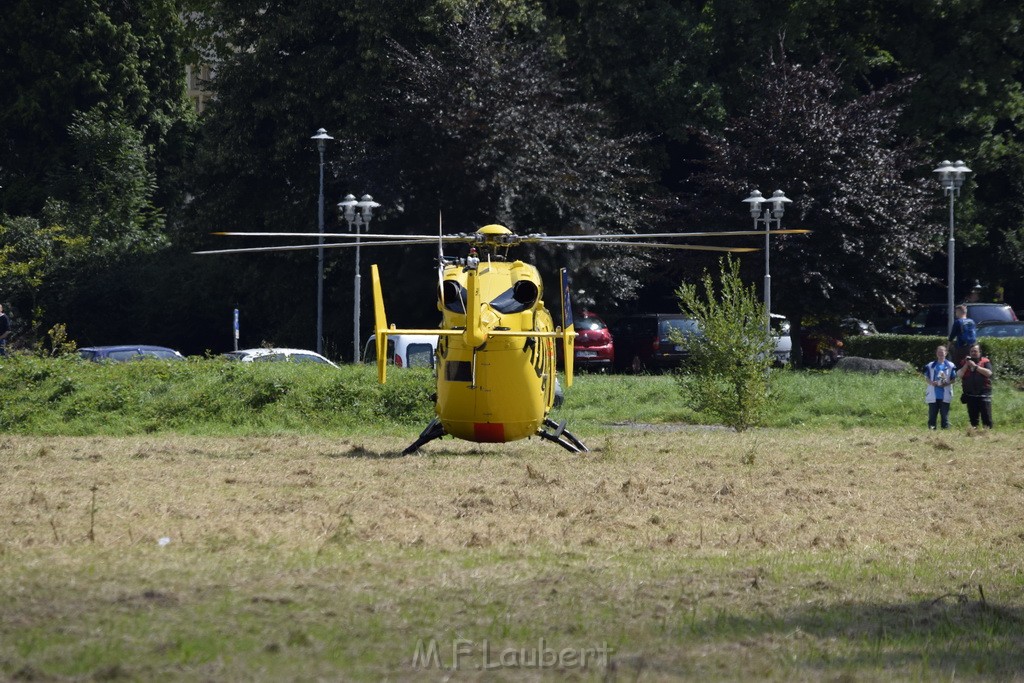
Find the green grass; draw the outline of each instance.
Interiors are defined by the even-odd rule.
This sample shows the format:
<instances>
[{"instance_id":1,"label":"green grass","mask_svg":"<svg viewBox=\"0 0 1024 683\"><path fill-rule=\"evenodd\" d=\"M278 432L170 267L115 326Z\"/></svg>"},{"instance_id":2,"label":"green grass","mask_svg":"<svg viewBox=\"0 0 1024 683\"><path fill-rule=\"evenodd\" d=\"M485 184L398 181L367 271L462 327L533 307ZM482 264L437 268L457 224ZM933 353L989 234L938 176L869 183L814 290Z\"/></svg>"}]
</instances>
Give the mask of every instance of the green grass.
<instances>
[{"instance_id":1,"label":"green grass","mask_svg":"<svg viewBox=\"0 0 1024 683\"><path fill-rule=\"evenodd\" d=\"M976 435L857 428L824 430L698 431L690 438L626 428L595 436L589 455L571 455L538 440L500 446L443 441L421 457L389 458L403 439L395 436L303 437L0 437L0 678L46 680L405 680L442 678L451 673L412 665L418 643L437 642L442 666L452 667L457 646L463 648L459 678L474 680L945 680L1010 679L1019 675L1024 615L1024 528L1018 512L1024 473L1015 433ZM543 669L501 665L500 653L548 649L592 652L608 646L608 660Z\"/></svg>"},{"instance_id":2,"label":"green grass","mask_svg":"<svg viewBox=\"0 0 1024 683\"><path fill-rule=\"evenodd\" d=\"M386 385L378 385L372 366L347 366L331 371L318 366L232 363L220 360L193 360L183 363L149 362L101 365L69 360L41 360L21 356L0 363L5 382L0 398L0 432L43 435L128 435L166 433L202 435L383 433L413 435L433 417L434 376L427 370L390 371ZM915 375L866 375L838 372L778 372L774 373L771 385L775 403L766 426L800 428L869 426L899 428L924 422L924 383ZM675 423L703 425L713 420L692 410L671 375L638 376L577 374L573 387L566 389L566 403L552 417L567 420L576 434L600 433L610 425L629 423ZM1013 383L996 381L994 415L999 429L1024 425L1024 394ZM954 424L967 422L963 406L953 405Z\"/></svg>"}]
</instances>

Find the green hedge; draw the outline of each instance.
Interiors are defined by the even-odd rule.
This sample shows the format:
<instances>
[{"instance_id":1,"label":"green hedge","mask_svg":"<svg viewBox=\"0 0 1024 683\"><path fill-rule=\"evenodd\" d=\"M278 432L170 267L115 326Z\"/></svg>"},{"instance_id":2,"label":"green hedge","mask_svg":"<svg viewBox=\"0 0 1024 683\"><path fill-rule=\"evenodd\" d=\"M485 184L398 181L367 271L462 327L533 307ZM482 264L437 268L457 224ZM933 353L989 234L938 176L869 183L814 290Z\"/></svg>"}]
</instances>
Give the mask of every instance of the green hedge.
<instances>
[{"instance_id":1,"label":"green hedge","mask_svg":"<svg viewBox=\"0 0 1024 683\"><path fill-rule=\"evenodd\" d=\"M915 335L879 334L849 337L844 340L845 355L878 359L897 359L906 361L917 367L923 365L934 357L935 347L948 341L942 337ZM1015 378L1024 378L1024 338L992 338L984 337L979 339L984 355L990 358L998 375Z\"/></svg>"}]
</instances>

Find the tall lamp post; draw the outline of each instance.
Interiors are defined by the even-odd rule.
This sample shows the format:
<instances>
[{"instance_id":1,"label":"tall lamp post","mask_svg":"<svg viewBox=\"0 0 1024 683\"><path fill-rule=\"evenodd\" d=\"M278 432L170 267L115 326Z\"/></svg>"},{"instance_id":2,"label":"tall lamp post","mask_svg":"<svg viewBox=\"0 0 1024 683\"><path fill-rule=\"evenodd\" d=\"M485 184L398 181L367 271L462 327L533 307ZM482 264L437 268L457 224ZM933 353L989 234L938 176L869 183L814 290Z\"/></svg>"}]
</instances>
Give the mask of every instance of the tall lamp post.
<instances>
[{"instance_id":1,"label":"tall lamp post","mask_svg":"<svg viewBox=\"0 0 1024 683\"><path fill-rule=\"evenodd\" d=\"M966 174L972 172L961 159L952 164L947 160L945 160L933 171L938 174L939 182L944 191L949 197L949 237L947 249L948 253L947 294L947 333L951 332L954 319L954 287L955 263L954 252L955 248L954 231L954 203L966 178Z\"/></svg>"},{"instance_id":2,"label":"tall lamp post","mask_svg":"<svg viewBox=\"0 0 1024 683\"><path fill-rule=\"evenodd\" d=\"M324 227L324 154L327 140L334 140L332 136L328 135L324 128L319 128L311 139L316 140L319 153L319 193L318 216L318 228L319 234L317 256L317 311L316 334L316 350L318 354L323 354L323 296L324 264L323 239Z\"/></svg>"},{"instance_id":3,"label":"tall lamp post","mask_svg":"<svg viewBox=\"0 0 1024 683\"><path fill-rule=\"evenodd\" d=\"M359 362L360 354L360 309L361 287L360 254L360 233L365 227L365 232L369 233L369 225L373 217L373 211L381 205L374 201L371 195L365 193L358 202L353 194L349 194L337 205L348 225L350 232L354 230L356 235L355 248L354 305L354 317L353 346L354 352L353 363Z\"/></svg>"},{"instance_id":4,"label":"tall lamp post","mask_svg":"<svg viewBox=\"0 0 1024 683\"><path fill-rule=\"evenodd\" d=\"M763 222L765 229L765 265L764 288L764 302L767 316L766 327L767 333L771 335L771 287L770 264L770 229L773 222L781 230L781 219L784 214L785 204L793 202L780 190L776 190L770 198L765 198L756 188L744 202L749 204L750 214L754 221L754 229L758 230L758 224ZM770 203L770 208L763 211L760 206L764 203Z\"/></svg>"}]
</instances>

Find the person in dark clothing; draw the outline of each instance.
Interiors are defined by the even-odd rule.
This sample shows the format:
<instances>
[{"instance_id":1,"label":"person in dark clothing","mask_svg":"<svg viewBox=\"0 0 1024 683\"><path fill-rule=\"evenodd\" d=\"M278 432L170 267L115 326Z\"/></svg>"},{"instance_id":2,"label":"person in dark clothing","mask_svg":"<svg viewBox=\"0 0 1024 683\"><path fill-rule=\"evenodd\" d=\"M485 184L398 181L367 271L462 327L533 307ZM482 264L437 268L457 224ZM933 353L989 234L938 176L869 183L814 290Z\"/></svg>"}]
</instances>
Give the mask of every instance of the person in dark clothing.
<instances>
[{"instance_id":1,"label":"person in dark clothing","mask_svg":"<svg viewBox=\"0 0 1024 683\"><path fill-rule=\"evenodd\" d=\"M967 306L962 304L955 307L955 318L948 338L953 344L950 350L951 361L959 367L967 356L970 348L976 341L976 322L967 317Z\"/></svg>"},{"instance_id":2,"label":"person in dark clothing","mask_svg":"<svg viewBox=\"0 0 1024 683\"><path fill-rule=\"evenodd\" d=\"M981 355L980 345L975 344L970 347L969 354L960 367L961 374L963 402L966 404L971 425L974 429L979 426L979 418L984 427L991 429L993 426L991 408L993 370L989 359Z\"/></svg>"}]
</instances>

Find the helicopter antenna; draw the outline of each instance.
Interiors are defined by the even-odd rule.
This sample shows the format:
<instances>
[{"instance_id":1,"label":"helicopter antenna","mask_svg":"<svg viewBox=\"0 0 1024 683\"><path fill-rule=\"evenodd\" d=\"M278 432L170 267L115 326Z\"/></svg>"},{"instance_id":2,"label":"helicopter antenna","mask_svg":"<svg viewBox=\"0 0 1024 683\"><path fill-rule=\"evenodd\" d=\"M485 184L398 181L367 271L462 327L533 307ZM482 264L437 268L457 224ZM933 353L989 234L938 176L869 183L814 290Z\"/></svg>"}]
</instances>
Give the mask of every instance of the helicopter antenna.
<instances>
[{"instance_id":1,"label":"helicopter antenna","mask_svg":"<svg viewBox=\"0 0 1024 683\"><path fill-rule=\"evenodd\" d=\"M443 222L441 210L439 208L438 246L438 289L442 310L445 306L443 280L443 275L445 264L443 249L442 228Z\"/></svg>"}]
</instances>

